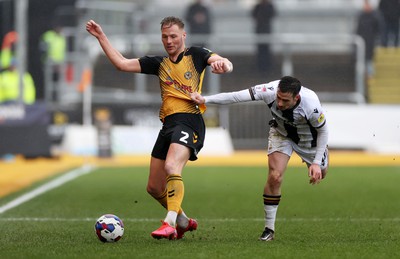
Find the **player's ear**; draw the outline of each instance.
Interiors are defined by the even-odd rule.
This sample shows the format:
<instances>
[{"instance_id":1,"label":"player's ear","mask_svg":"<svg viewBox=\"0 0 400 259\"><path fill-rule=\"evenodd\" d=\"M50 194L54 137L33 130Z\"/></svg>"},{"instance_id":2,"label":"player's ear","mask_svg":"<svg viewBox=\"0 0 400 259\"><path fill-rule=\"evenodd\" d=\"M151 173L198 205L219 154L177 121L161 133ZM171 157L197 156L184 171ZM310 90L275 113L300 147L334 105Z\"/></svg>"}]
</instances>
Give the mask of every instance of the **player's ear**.
<instances>
[{"instance_id":1,"label":"player's ear","mask_svg":"<svg viewBox=\"0 0 400 259\"><path fill-rule=\"evenodd\" d=\"M186 32L184 31L182 35L182 39L185 40L186 38Z\"/></svg>"}]
</instances>

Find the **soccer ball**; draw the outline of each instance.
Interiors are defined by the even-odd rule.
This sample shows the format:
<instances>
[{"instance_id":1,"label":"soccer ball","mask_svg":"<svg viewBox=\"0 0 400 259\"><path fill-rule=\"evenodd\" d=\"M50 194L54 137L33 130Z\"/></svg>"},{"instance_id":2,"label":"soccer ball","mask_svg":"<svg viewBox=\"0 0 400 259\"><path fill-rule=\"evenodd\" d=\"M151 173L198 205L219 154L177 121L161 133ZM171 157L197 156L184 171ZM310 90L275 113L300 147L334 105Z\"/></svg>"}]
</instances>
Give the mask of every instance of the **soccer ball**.
<instances>
[{"instance_id":1,"label":"soccer ball","mask_svg":"<svg viewBox=\"0 0 400 259\"><path fill-rule=\"evenodd\" d=\"M122 238L124 231L124 225L121 219L116 216L112 214L106 214L98 218L95 224L95 230L96 234L100 241L105 242L116 242Z\"/></svg>"}]
</instances>

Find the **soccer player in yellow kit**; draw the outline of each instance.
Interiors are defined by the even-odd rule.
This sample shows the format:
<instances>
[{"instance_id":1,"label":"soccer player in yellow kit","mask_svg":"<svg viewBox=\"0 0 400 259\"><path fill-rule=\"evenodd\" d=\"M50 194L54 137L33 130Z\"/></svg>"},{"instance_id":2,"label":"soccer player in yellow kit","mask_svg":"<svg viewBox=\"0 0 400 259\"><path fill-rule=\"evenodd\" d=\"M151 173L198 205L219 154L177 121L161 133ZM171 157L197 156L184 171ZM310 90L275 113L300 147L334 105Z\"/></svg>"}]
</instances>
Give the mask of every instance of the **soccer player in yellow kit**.
<instances>
[{"instance_id":1,"label":"soccer player in yellow kit","mask_svg":"<svg viewBox=\"0 0 400 259\"><path fill-rule=\"evenodd\" d=\"M159 116L163 124L151 154L150 170L147 188L147 192L169 211L162 223L161 227L151 233L152 237L157 238L178 239L182 238L185 232L197 229L197 221L187 217L181 207L184 196L184 185L182 179L182 171L188 160L194 161L203 145L205 136L205 125L201 114L205 111L205 105L198 105L191 100L190 93L195 92L201 93L205 67L210 66L214 74L230 73L233 69L232 63L227 59L205 48L185 46L186 34L182 20L176 17L166 17L161 22L161 37L167 56L146 56L139 58L127 59L111 45L101 27L91 19L86 25L86 30L97 39L105 54L116 68L122 71L155 75L159 77L162 103Z\"/></svg>"}]
</instances>

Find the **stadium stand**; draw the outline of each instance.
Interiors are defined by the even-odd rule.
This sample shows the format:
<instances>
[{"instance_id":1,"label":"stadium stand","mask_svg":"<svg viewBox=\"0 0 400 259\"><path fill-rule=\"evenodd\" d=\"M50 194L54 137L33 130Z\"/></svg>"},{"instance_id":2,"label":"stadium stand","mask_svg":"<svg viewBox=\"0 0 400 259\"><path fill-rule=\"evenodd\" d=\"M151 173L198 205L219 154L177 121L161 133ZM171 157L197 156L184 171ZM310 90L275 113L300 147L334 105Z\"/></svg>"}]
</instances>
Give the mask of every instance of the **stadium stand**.
<instances>
[{"instance_id":1,"label":"stadium stand","mask_svg":"<svg viewBox=\"0 0 400 259\"><path fill-rule=\"evenodd\" d=\"M375 55L374 59L375 67L375 73L372 78L368 79L368 86L369 94L368 92L369 102L373 103L400 104L400 48L378 48Z\"/></svg>"}]
</instances>

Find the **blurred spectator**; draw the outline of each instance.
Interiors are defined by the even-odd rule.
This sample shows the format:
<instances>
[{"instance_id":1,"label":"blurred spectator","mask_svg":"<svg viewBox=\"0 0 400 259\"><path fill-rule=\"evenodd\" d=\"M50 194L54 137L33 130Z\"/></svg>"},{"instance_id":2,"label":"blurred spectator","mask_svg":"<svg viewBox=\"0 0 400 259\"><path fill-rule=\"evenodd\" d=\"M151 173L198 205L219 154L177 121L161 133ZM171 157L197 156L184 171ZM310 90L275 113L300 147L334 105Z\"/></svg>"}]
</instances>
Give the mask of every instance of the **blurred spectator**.
<instances>
[{"instance_id":1,"label":"blurred spectator","mask_svg":"<svg viewBox=\"0 0 400 259\"><path fill-rule=\"evenodd\" d=\"M11 31L6 34L4 38L2 43L2 47L0 55L0 66L1 70L0 75L0 103L19 101L20 95L20 86L19 82L20 76L19 71L17 71L16 66L17 62L15 52L14 54L15 45L18 39L18 35L16 31ZM35 87L34 82L30 73L25 72L23 79L23 88L24 92L22 95L22 101L26 104L31 104L35 102Z\"/></svg>"},{"instance_id":2,"label":"blurred spectator","mask_svg":"<svg viewBox=\"0 0 400 259\"><path fill-rule=\"evenodd\" d=\"M393 46L395 47L399 46L399 31L400 9L400 0L380 0L379 5L379 9L383 17L384 23L382 37L382 46L388 47L392 38L393 41Z\"/></svg>"},{"instance_id":3,"label":"blurred spectator","mask_svg":"<svg viewBox=\"0 0 400 259\"><path fill-rule=\"evenodd\" d=\"M271 28L272 20L276 14L274 6L270 0L260 0L254 7L251 14L254 20L255 24L255 33L259 35L267 34L271 34ZM258 53L257 54L257 64L260 72L267 72L271 69L272 65L272 57L270 49L270 43L259 43L257 46Z\"/></svg>"},{"instance_id":4,"label":"blurred spectator","mask_svg":"<svg viewBox=\"0 0 400 259\"><path fill-rule=\"evenodd\" d=\"M374 73L373 59L374 55L374 51L376 46L377 40L379 40L379 37L381 25L381 20L378 12L373 9L370 4L368 0L364 0L363 10L359 14L357 22L356 34L362 37L365 43L365 48L366 70L367 77L371 77Z\"/></svg>"},{"instance_id":5,"label":"blurred spectator","mask_svg":"<svg viewBox=\"0 0 400 259\"><path fill-rule=\"evenodd\" d=\"M16 61L14 57L11 62L9 67L3 69L3 70L0 74L0 103L11 102L18 102L20 97L20 90L19 79L20 75L16 67ZM23 88L22 101L26 104L32 104L35 102L35 98L36 92L34 82L30 73L25 71L23 78Z\"/></svg>"},{"instance_id":6,"label":"blurred spectator","mask_svg":"<svg viewBox=\"0 0 400 259\"><path fill-rule=\"evenodd\" d=\"M211 14L208 7L204 4L202 0L197 0L190 5L189 5L186 11L185 18L188 23L189 27L189 31L193 40L192 41L192 45L202 46L206 46L208 41L208 36L211 32ZM206 38L199 39L200 35L207 35Z\"/></svg>"},{"instance_id":7,"label":"blurred spectator","mask_svg":"<svg viewBox=\"0 0 400 259\"><path fill-rule=\"evenodd\" d=\"M13 49L17 40L17 32L13 31L9 31L5 36L3 40L1 49L0 58L0 68L2 69L6 69L11 65L11 61L14 55L13 50Z\"/></svg>"},{"instance_id":8,"label":"blurred spectator","mask_svg":"<svg viewBox=\"0 0 400 259\"><path fill-rule=\"evenodd\" d=\"M65 61L65 57L67 49L67 41L66 37L62 33L62 27L57 23L53 25L53 29L51 29L42 34L39 46L42 54L42 58L44 73L49 73L51 77L52 82L45 82L48 83L52 83L53 89L57 86L61 78L62 72L62 67Z\"/></svg>"}]
</instances>

